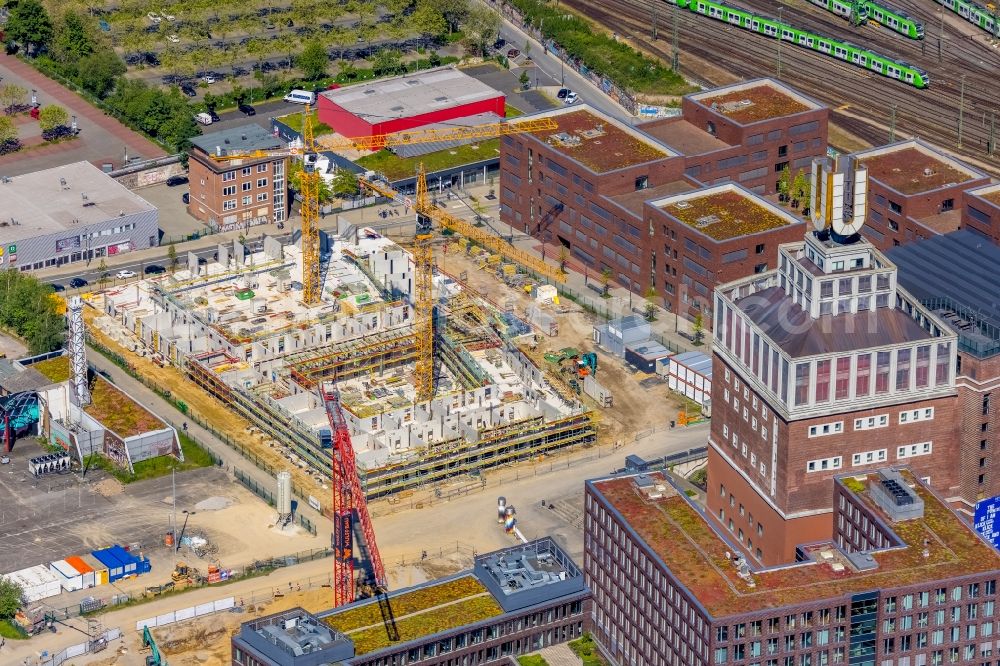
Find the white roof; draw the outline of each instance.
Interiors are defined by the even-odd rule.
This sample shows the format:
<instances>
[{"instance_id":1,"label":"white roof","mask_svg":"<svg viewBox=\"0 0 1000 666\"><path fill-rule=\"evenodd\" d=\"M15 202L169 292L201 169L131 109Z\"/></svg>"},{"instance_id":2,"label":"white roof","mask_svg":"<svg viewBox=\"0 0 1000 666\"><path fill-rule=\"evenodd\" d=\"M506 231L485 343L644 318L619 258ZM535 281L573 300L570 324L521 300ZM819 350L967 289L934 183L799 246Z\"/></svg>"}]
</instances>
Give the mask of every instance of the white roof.
<instances>
[{"instance_id":1,"label":"white roof","mask_svg":"<svg viewBox=\"0 0 1000 666\"><path fill-rule=\"evenodd\" d=\"M59 582L59 578L45 564L39 564L4 575L26 587L33 587L46 584L46 583Z\"/></svg>"}]
</instances>

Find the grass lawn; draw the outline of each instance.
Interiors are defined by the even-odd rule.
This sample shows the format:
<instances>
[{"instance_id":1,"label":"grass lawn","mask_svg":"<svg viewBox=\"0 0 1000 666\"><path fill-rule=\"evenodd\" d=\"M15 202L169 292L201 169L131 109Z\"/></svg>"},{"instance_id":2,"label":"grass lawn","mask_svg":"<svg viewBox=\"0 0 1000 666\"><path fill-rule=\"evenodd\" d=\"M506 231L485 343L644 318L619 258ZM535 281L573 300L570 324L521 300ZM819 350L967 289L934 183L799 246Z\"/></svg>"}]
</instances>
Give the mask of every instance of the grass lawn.
<instances>
[{"instance_id":1,"label":"grass lawn","mask_svg":"<svg viewBox=\"0 0 1000 666\"><path fill-rule=\"evenodd\" d=\"M160 477L168 474L173 470L180 472L187 470L213 466L214 462L208 451L200 446L188 436L182 432L178 432L185 460L182 462L171 456L160 456L134 463L135 474L130 474L117 466L105 457L98 455L93 456L92 465L105 470L123 483L129 483L141 480Z\"/></svg>"},{"instance_id":2,"label":"grass lawn","mask_svg":"<svg viewBox=\"0 0 1000 666\"><path fill-rule=\"evenodd\" d=\"M382 150L356 160L356 164L366 169L382 173L391 181L413 176L417 173L418 166L423 163L427 172L429 173L491 158L499 155L499 139L489 139L476 144L468 144L411 158L401 158L388 150Z\"/></svg>"},{"instance_id":3,"label":"grass lawn","mask_svg":"<svg viewBox=\"0 0 1000 666\"><path fill-rule=\"evenodd\" d=\"M607 666L607 662L600 655L597 647L591 635L588 632L579 639L568 643L569 647L583 660L583 666Z\"/></svg>"},{"instance_id":4,"label":"grass lawn","mask_svg":"<svg viewBox=\"0 0 1000 666\"><path fill-rule=\"evenodd\" d=\"M12 639L16 640L29 638L21 629L19 626L15 625L12 620L0 619L0 637Z\"/></svg>"},{"instance_id":5,"label":"grass lawn","mask_svg":"<svg viewBox=\"0 0 1000 666\"><path fill-rule=\"evenodd\" d=\"M518 657L518 663L522 666L548 666L548 662L542 657L535 655L528 655L524 656Z\"/></svg>"},{"instance_id":6,"label":"grass lawn","mask_svg":"<svg viewBox=\"0 0 1000 666\"><path fill-rule=\"evenodd\" d=\"M296 112L278 118L278 120L297 132L302 132L304 114L300 112ZM314 136L317 136L333 132L332 128L318 120L318 111L314 109L311 113Z\"/></svg>"}]
</instances>

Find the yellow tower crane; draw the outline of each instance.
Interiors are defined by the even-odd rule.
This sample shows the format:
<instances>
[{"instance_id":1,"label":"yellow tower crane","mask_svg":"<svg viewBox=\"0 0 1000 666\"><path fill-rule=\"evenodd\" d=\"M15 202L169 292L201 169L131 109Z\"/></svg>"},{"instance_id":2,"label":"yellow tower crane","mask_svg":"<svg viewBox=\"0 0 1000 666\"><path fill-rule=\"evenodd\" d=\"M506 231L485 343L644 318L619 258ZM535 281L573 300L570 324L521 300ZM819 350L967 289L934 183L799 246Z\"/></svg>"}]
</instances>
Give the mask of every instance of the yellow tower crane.
<instances>
[{"instance_id":1,"label":"yellow tower crane","mask_svg":"<svg viewBox=\"0 0 1000 666\"><path fill-rule=\"evenodd\" d=\"M303 161L303 171L300 184L300 194L302 198L300 213L302 219L301 228L303 302L307 305L318 305L322 299L322 289L320 275L318 218L319 218L319 175L316 169L318 158L317 145L314 138L310 105L306 105L304 111L302 148L294 147L277 150L236 151L220 149L211 157L218 161L234 162L265 157L301 157Z\"/></svg>"}]
</instances>

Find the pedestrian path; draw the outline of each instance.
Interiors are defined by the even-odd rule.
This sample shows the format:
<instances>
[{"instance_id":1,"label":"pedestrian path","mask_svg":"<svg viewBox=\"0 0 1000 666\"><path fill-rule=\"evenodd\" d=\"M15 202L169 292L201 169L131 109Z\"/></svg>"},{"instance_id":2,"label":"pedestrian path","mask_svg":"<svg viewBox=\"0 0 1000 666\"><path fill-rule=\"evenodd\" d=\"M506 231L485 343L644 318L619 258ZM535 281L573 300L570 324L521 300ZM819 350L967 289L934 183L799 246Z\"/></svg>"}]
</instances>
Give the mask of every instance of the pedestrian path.
<instances>
[{"instance_id":1,"label":"pedestrian path","mask_svg":"<svg viewBox=\"0 0 1000 666\"><path fill-rule=\"evenodd\" d=\"M581 666L583 662L581 658L575 654L567 644L558 644L542 649L537 654L543 658L549 666Z\"/></svg>"}]
</instances>

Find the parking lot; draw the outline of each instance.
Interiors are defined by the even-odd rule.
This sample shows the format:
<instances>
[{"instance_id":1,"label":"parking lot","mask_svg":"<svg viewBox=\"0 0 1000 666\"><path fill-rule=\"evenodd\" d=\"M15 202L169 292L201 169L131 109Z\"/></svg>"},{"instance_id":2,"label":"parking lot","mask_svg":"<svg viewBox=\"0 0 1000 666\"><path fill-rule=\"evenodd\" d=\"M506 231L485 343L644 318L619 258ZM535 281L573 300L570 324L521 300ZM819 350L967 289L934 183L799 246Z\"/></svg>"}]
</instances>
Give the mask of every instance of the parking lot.
<instances>
[{"instance_id":1,"label":"parking lot","mask_svg":"<svg viewBox=\"0 0 1000 666\"><path fill-rule=\"evenodd\" d=\"M188 237L192 234L205 231L207 227L200 221L190 215L185 205L182 201L182 196L189 189L187 184L170 187L165 184L162 183L134 190L137 194L159 209L159 226L163 235L162 244Z\"/></svg>"},{"instance_id":2,"label":"parking lot","mask_svg":"<svg viewBox=\"0 0 1000 666\"><path fill-rule=\"evenodd\" d=\"M527 114L545 110L553 107L553 103L536 88L558 85L558 81L553 80L536 67L515 67L509 70L490 64L485 64L479 66L464 68L464 72L506 95L507 103ZM522 70L526 70L531 80L532 89L525 91L521 90L519 79Z\"/></svg>"}]
</instances>

